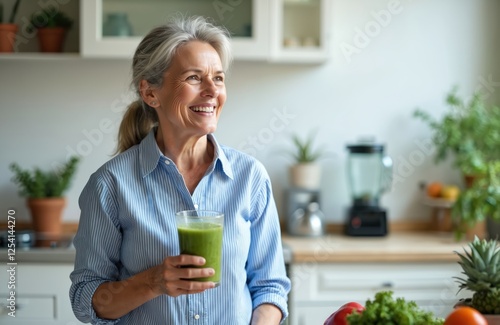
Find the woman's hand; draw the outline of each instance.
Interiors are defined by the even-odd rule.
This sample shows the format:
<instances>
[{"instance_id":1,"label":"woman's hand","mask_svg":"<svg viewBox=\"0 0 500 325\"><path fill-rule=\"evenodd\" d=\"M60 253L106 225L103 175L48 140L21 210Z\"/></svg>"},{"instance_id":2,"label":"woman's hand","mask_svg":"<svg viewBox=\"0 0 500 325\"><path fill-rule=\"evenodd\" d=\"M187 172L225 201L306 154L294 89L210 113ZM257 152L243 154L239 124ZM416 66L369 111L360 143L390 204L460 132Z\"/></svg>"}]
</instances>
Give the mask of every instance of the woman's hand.
<instances>
[{"instance_id":1,"label":"woman's hand","mask_svg":"<svg viewBox=\"0 0 500 325\"><path fill-rule=\"evenodd\" d=\"M151 290L160 294L166 294L175 297L184 294L190 294L199 293L216 286L213 282L192 281L189 279L207 277L212 276L215 272L213 268L196 268L188 266L203 266L206 260L202 257L189 255L169 256L159 265L152 270L151 283Z\"/></svg>"},{"instance_id":2,"label":"woman's hand","mask_svg":"<svg viewBox=\"0 0 500 325\"><path fill-rule=\"evenodd\" d=\"M191 268L187 266L201 266L205 264L205 259L198 256L182 255L165 258L162 264L149 269L124 280L113 282L106 282L100 285L95 292L92 299L92 303L95 311L98 317L108 319L117 319L140 306L146 302L159 296L165 294L175 297L184 294L190 294L199 293L216 286L213 282L190 281L189 279L212 276L215 271L211 268Z\"/></svg>"}]
</instances>

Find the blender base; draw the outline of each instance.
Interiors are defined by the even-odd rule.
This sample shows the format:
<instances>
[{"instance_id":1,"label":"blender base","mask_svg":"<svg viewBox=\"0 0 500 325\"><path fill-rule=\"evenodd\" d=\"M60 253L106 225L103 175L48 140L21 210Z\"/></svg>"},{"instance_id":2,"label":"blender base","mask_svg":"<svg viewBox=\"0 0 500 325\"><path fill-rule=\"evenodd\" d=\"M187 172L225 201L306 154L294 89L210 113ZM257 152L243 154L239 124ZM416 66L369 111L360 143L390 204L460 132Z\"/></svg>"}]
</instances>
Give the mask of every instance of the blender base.
<instances>
[{"instance_id":1,"label":"blender base","mask_svg":"<svg viewBox=\"0 0 500 325\"><path fill-rule=\"evenodd\" d=\"M388 234L387 223L387 215L386 210L379 207L375 207L352 207L349 211L345 228L345 234L349 236L384 236Z\"/></svg>"}]
</instances>

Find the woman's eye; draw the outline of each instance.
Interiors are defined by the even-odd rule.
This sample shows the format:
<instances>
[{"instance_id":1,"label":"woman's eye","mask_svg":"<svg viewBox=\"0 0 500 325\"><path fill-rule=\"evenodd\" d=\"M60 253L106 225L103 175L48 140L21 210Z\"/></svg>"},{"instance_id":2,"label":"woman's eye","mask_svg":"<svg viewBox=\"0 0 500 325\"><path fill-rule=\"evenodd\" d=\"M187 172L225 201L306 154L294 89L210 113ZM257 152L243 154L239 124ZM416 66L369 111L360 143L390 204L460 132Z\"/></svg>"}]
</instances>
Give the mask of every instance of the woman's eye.
<instances>
[{"instance_id":1,"label":"woman's eye","mask_svg":"<svg viewBox=\"0 0 500 325\"><path fill-rule=\"evenodd\" d=\"M200 81L200 80L199 76L195 75L194 75L187 77L186 81L187 80L193 82Z\"/></svg>"},{"instance_id":2,"label":"woman's eye","mask_svg":"<svg viewBox=\"0 0 500 325\"><path fill-rule=\"evenodd\" d=\"M224 77L222 76L216 76L214 79L215 82L219 83L223 83L224 81Z\"/></svg>"}]
</instances>

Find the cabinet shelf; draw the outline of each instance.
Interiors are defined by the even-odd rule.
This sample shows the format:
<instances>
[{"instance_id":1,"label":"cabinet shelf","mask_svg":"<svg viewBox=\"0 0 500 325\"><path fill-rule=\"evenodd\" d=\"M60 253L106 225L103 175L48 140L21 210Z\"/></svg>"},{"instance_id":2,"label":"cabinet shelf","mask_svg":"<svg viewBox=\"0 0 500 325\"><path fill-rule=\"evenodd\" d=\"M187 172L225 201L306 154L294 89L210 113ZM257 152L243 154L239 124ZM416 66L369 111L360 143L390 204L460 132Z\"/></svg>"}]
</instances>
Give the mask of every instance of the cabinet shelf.
<instances>
[{"instance_id":1,"label":"cabinet shelf","mask_svg":"<svg viewBox=\"0 0 500 325\"><path fill-rule=\"evenodd\" d=\"M0 53L0 60L67 60L80 59L81 55L78 53L51 53L29 52L22 52L20 53Z\"/></svg>"}]
</instances>

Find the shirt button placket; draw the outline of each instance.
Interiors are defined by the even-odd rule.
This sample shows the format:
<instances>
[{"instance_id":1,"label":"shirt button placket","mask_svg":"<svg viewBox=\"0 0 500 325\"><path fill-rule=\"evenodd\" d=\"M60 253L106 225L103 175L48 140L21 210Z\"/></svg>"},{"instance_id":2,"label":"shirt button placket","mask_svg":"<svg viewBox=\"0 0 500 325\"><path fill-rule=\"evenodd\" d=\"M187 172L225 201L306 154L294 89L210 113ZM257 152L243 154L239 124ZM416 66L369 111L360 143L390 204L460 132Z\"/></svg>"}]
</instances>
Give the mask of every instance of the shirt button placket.
<instances>
[{"instance_id":1,"label":"shirt button placket","mask_svg":"<svg viewBox=\"0 0 500 325\"><path fill-rule=\"evenodd\" d=\"M201 319L200 318L200 315L196 314L195 316L194 314L194 319L197 320Z\"/></svg>"}]
</instances>

